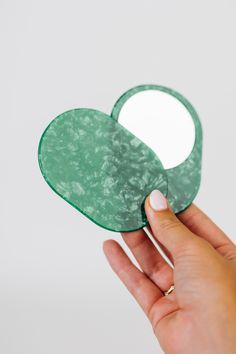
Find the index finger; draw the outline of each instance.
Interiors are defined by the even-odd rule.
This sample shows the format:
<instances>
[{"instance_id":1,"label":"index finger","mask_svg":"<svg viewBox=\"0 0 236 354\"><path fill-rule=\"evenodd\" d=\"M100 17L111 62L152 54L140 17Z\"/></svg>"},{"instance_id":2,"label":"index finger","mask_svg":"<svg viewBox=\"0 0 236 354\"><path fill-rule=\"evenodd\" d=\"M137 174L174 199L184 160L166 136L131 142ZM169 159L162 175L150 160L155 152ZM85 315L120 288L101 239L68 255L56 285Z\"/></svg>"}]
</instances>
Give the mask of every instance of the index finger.
<instances>
[{"instance_id":1,"label":"index finger","mask_svg":"<svg viewBox=\"0 0 236 354\"><path fill-rule=\"evenodd\" d=\"M208 241L215 249L219 250L225 246L234 246L234 244L218 226L202 211L195 205L191 204L186 210L176 215L180 221L188 227L192 232Z\"/></svg>"}]
</instances>

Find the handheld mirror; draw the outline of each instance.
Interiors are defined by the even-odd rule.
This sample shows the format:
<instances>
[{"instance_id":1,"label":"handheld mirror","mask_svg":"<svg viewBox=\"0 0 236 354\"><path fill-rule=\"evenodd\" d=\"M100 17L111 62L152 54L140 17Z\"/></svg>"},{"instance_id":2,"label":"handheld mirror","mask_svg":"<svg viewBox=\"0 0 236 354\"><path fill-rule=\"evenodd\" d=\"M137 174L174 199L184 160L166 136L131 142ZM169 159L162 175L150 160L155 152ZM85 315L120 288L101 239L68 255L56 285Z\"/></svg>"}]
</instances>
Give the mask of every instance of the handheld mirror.
<instances>
[{"instance_id":1,"label":"handheld mirror","mask_svg":"<svg viewBox=\"0 0 236 354\"><path fill-rule=\"evenodd\" d=\"M90 109L74 109L61 114L52 121L46 129L41 138L39 146L39 162L42 174L51 188L65 200L97 224L112 231L130 231L144 227L147 223L143 205L146 196L154 189L159 189L167 196L167 182L166 173L161 162L154 152L140 140L105 113Z\"/></svg>"},{"instance_id":2,"label":"handheld mirror","mask_svg":"<svg viewBox=\"0 0 236 354\"><path fill-rule=\"evenodd\" d=\"M175 213L182 211L191 204L197 193L200 185L201 173L202 139L202 130L200 121L197 113L189 101L179 93L166 87L155 85L140 85L129 90L121 96L115 104L111 114L112 118L120 123L127 129L134 134L153 150L160 159L166 171L168 183L168 188L167 197L169 202Z\"/></svg>"},{"instance_id":3,"label":"handheld mirror","mask_svg":"<svg viewBox=\"0 0 236 354\"><path fill-rule=\"evenodd\" d=\"M193 200L198 190L200 181L202 134L200 122L194 109L184 97L174 91L160 86L150 85L142 85L127 91L116 103L110 116L97 110L81 108L69 110L56 117L49 125L44 132L39 143L38 156L40 168L44 178L51 188L66 201L98 225L110 230L120 232L131 231L143 228L148 224L144 209L144 202L147 195L154 189L159 189L168 199L176 213L187 207Z\"/></svg>"}]
</instances>

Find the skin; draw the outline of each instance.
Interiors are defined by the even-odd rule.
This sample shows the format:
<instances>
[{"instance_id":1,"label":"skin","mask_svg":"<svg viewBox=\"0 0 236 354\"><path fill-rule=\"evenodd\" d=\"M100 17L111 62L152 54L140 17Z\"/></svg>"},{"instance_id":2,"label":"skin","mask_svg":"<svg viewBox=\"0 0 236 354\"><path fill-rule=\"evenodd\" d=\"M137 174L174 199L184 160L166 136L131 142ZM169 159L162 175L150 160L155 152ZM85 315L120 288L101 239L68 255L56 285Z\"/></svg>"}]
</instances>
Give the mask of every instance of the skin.
<instances>
[{"instance_id":1,"label":"skin","mask_svg":"<svg viewBox=\"0 0 236 354\"><path fill-rule=\"evenodd\" d=\"M144 203L149 223L149 229L154 237L166 252L174 264L174 271L169 267L159 254L153 243L143 230L136 231L122 234L123 239L135 257L139 265L140 269L133 264L119 244L113 240L105 241L103 246L104 252L112 268L139 304L150 321L154 332L165 354L236 354L236 246L197 206L193 205L177 216L168 208L157 212L151 208L149 196ZM174 291L165 297L164 292L168 290L172 284L176 285Z\"/></svg>"}]
</instances>

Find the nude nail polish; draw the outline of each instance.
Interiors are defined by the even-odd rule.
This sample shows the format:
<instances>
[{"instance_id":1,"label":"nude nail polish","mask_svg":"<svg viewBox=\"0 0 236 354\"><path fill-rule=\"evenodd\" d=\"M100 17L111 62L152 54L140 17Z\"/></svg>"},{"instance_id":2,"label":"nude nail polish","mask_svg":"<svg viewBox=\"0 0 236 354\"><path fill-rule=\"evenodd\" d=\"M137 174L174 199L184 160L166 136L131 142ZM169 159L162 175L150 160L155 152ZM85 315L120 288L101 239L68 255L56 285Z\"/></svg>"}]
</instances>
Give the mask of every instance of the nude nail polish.
<instances>
[{"instance_id":1,"label":"nude nail polish","mask_svg":"<svg viewBox=\"0 0 236 354\"><path fill-rule=\"evenodd\" d=\"M153 190L150 195L150 204L153 210L158 211L164 210L168 208L167 201L163 194L158 190Z\"/></svg>"}]
</instances>

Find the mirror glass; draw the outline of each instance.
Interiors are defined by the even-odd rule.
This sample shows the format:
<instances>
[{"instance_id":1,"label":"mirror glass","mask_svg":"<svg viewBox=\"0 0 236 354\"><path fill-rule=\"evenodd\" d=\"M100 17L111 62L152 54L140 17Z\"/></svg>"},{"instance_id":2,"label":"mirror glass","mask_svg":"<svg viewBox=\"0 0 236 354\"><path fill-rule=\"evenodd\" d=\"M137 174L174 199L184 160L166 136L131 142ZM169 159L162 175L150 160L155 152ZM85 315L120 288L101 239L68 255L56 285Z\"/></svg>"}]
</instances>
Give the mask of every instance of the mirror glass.
<instances>
[{"instance_id":1,"label":"mirror glass","mask_svg":"<svg viewBox=\"0 0 236 354\"><path fill-rule=\"evenodd\" d=\"M119 114L118 122L135 135L153 150L161 160L165 169L172 168L182 163L190 154L193 148L195 139L195 127L191 115L185 106L175 97L165 92L150 89L138 92L129 98L124 104Z\"/></svg>"}]
</instances>

